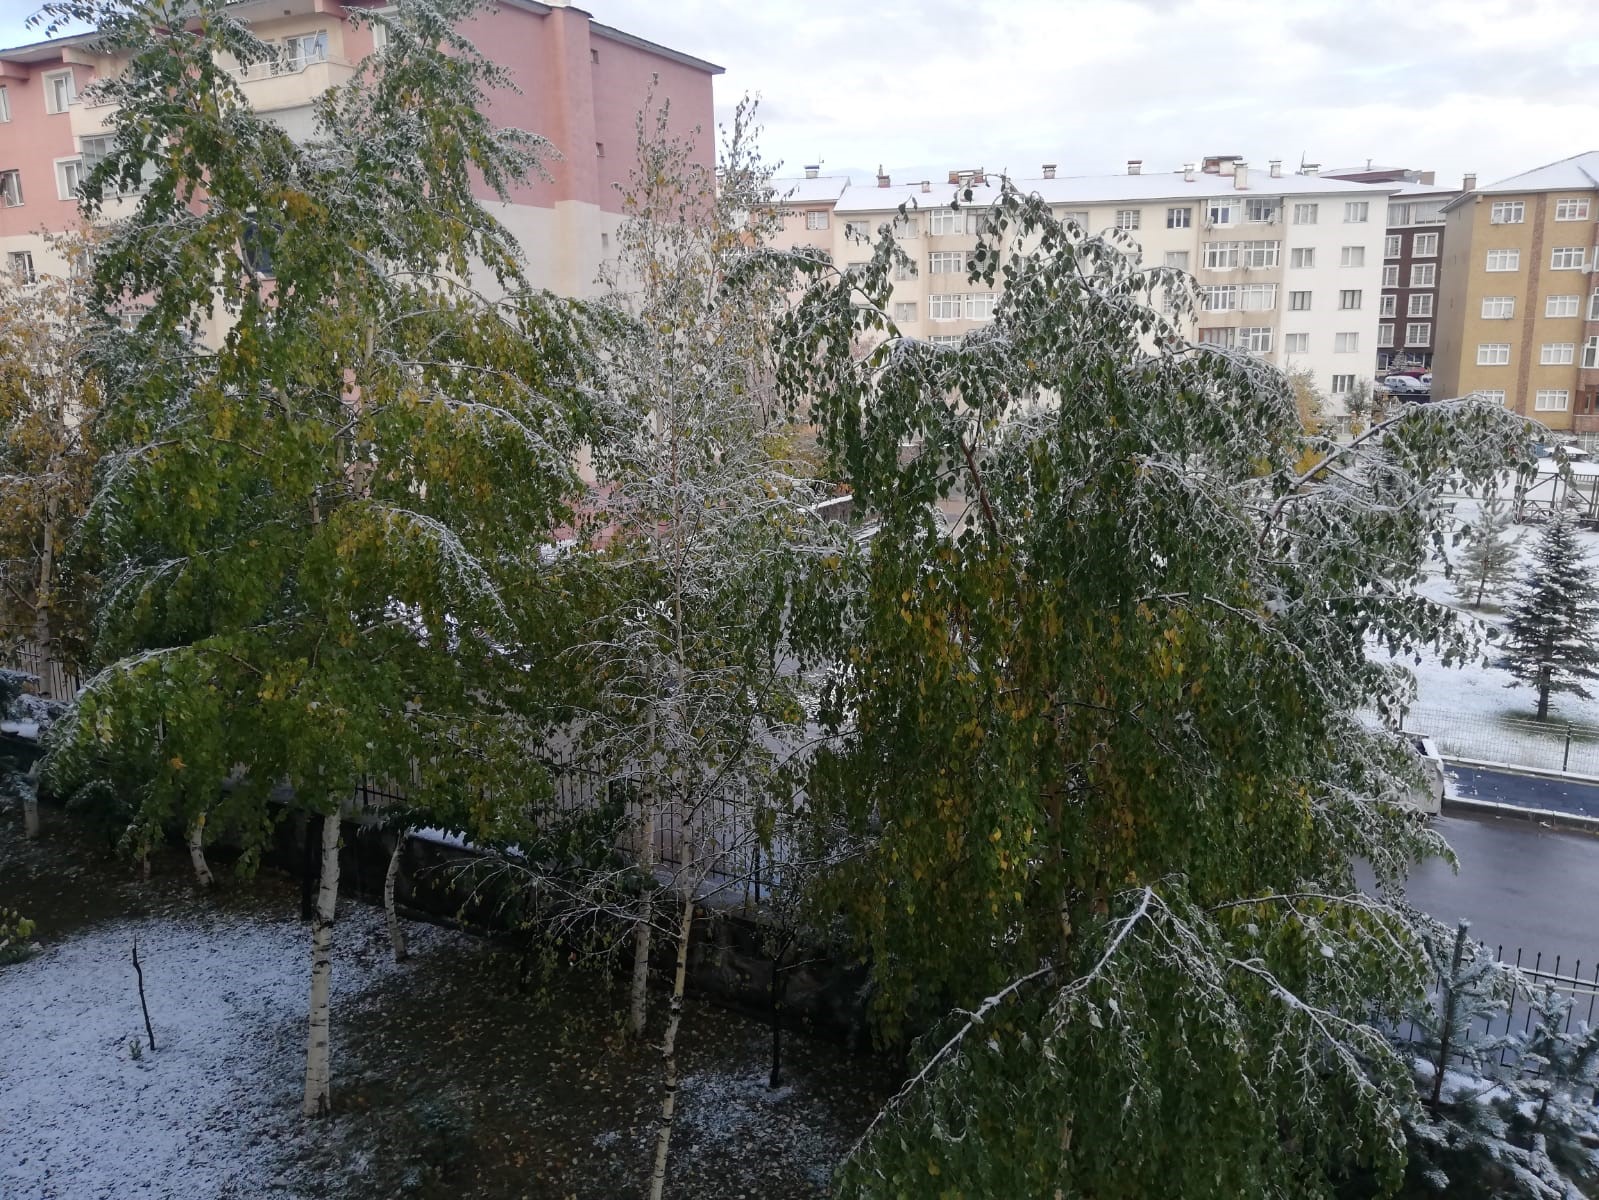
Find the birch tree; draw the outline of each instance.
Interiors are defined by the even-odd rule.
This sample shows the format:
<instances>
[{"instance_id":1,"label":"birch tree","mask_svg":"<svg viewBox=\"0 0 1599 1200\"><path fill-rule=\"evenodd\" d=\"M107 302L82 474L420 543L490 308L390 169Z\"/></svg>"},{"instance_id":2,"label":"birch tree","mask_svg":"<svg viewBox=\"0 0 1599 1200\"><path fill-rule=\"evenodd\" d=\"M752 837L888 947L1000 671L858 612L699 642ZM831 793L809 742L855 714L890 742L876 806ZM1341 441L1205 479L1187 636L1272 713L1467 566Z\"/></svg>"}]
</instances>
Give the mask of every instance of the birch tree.
<instances>
[{"instance_id":1,"label":"birch tree","mask_svg":"<svg viewBox=\"0 0 1599 1200\"><path fill-rule=\"evenodd\" d=\"M420 0L371 19L389 24L388 48L315 102L316 134L301 144L253 111L225 63L259 64L273 54L217 0L77 1L52 5L53 19L89 22L128 66L98 88L114 109L112 150L83 186L85 213L99 218L113 188L138 188L132 215L111 224L94 272L95 302L104 308L137 296L148 306L132 331L108 335L96 355L106 383L106 460L84 535L106 562L94 651L99 666L51 759L53 772L80 779L116 762L145 778L137 821L146 829L193 821L201 804L242 839L248 864L271 832L281 788L323 823L320 885L314 923L304 1113L330 1110L329 987L342 818L363 779L403 780L413 805L494 836L542 786L527 750L539 737L523 702L548 666L537 659L546 612L540 537L565 519L585 401L583 317L571 306L524 291L516 244L479 203L480 188L500 195L537 168L540 139L489 123L485 95L509 81L454 31L471 6L463 0ZM466 284L474 268L508 297L493 303Z\"/></svg>"},{"instance_id":2,"label":"birch tree","mask_svg":"<svg viewBox=\"0 0 1599 1200\"><path fill-rule=\"evenodd\" d=\"M909 1079L852 1153L841 1180L845 1196L1327 1196L1359 1166L1392 1190L1406 1163L1401 1109L1415 1097L1407 1066L1366 1018L1419 996L1426 963L1410 914L1389 898L1413 859L1445 848L1402 800L1415 774L1398 739L1358 720L1361 708L1394 711L1414 682L1367 660L1368 641L1399 650L1433 644L1450 660L1474 652L1476 634L1456 613L1412 594L1427 556L1448 528L1436 496L1452 474L1479 488L1530 451L1520 419L1475 401L1411 407L1343 446L1303 430L1284 376L1250 356L1188 344L1179 332L1194 303L1189 280L1163 268L1140 269L1119 245L1057 221L1043 203L1006 187L992 208L979 210L968 286L1004 292L993 321L948 347L902 337L887 316L898 251L885 231L868 265L841 276L821 271L787 323L781 380L793 400L810 404L836 468L882 522L868 552L823 565L803 622L808 653L838 661L821 715L836 739L817 752L807 788L812 813L858 847L835 864L816 901L848 916L886 1034L930 1023ZM1360 893L1356 860L1370 862L1378 894ZM939 200L967 206L969 189Z\"/></svg>"}]
</instances>

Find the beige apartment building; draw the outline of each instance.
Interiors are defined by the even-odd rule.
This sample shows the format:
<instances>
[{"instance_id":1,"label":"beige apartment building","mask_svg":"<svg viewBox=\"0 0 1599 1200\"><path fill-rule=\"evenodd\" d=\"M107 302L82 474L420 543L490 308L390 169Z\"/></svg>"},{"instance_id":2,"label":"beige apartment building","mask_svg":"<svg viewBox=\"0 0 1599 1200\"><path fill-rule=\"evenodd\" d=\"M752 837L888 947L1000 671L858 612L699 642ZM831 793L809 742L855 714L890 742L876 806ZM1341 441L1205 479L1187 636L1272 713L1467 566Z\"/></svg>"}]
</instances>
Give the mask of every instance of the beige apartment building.
<instances>
[{"instance_id":1,"label":"beige apartment building","mask_svg":"<svg viewBox=\"0 0 1599 1200\"><path fill-rule=\"evenodd\" d=\"M1446 207L1433 396L1484 395L1543 423L1553 430L1599 438L1599 293L1594 272L1599 236L1599 152L1588 152L1468 191Z\"/></svg>"},{"instance_id":2,"label":"beige apartment building","mask_svg":"<svg viewBox=\"0 0 1599 1200\"><path fill-rule=\"evenodd\" d=\"M1125 175L1066 177L1046 163L1038 177L1012 179L1017 187L1046 201L1057 217L1075 221L1093 233L1117 230L1142 262L1190 271L1200 287L1201 311L1187 333L1200 342L1248 352L1286 369L1306 369L1333 405L1372 375L1379 339L1388 197L1399 184L1350 182L1319 176L1313 168L1286 174L1277 160L1255 170L1237 156L1217 155L1179 171L1145 173L1141 161L1129 161ZM917 265L896 275L890 315L901 333L936 343L952 343L992 319L1000 294L967 280L967 255L975 242L980 207L998 194L1000 180L977 170L951 172L946 180L896 184L884 173L866 187L808 168L805 178L778 182L789 208L780 242L788 246L817 245L845 265L868 258L867 240L885 223L893 223L902 247ZM949 207L957 187L975 193L963 212Z\"/></svg>"}]
</instances>

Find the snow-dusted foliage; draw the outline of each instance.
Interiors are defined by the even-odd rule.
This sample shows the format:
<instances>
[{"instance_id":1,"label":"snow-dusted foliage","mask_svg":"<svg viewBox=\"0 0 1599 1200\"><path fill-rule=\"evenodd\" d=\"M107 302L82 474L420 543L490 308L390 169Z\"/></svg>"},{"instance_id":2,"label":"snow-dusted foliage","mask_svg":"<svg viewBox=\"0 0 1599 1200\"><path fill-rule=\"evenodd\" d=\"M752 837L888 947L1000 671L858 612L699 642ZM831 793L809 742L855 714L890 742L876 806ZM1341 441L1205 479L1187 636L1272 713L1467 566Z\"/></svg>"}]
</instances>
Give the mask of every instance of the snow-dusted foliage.
<instances>
[{"instance_id":1,"label":"snow-dusted foliage","mask_svg":"<svg viewBox=\"0 0 1599 1200\"><path fill-rule=\"evenodd\" d=\"M1404 1107L1415 1098L1408 1064L1366 1018L1400 1012L1423 992L1427 964L1411 912L1386 899L1413 859L1445 848L1402 800L1415 778L1404 747L1356 718L1362 708L1397 711L1411 688L1404 671L1371 665L1366 644L1471 654L1476 635L1453 611L1414 596L1426 554L1445 543L1448 517L1433 500L1451 477L1475 488L1530 457L1522 419L1474 401L1411 407L1342 444L1303 431L1285 378L1253 357L1188 345L1168 315L1192 311L1186 276L1137 266L1119 241L1088 236L1007 187L983 217L971 282L1004 291L994 321L947 348L901 337L886 314L899 252L886 229L869 264L841 274L822 266L786 326L781 383L813 412L835 465L882 524L868 551L827 563L794 621L809 654L841 662L822 707L829 741L807 780L812 811L855 849L836 860L819 902L845 912L873 969L878 1010L889 1032L931 1018L919 1070L854 1153L842 1180L848 1196L1326 1196L1359 1171L1396 1187L1405 1166ZM1372 863L1379 898L1360 894L1353 864Z\"/></svg>"},{"instance_id":2,"label":"snow-dusted foliage","mask_svg":"<svg viewBox=\"0 0 1599 1200\"><path fill-rule=\"evenodd\" d=\"M1589 700L1593 698L1584 681L1599 679L1599 650L1594 637L1599 628L1599 585L1593 580L1593 567L1579 546L1571 516L1564 511L1556 513L1542 530L1533 549L1533 561L1505 614L1505 665L1523 684L1537 689L1537 718L1547 718L1551 697L1565 692Z\"/></svg>"},{"instance_id":3,"label":"snow-dusted foliage","mask_svg":"<svg viewBox=\"0 0 1599 1200\"><path fill-rule=\"evenodd\" d=\"M94 651L99 667L52 752L49 768L63 788L118 767L141 784L133 838L142 843L164 825L231 830L253 854L271 828L270 797L286 784L310 811L335 815L363 777L400 781L437 824L493 832L518 822L521 802L542 787L528 754L551 600L541 584L540 545L566 517L585 397L586 331L581 309L525 290L516 243L476 198L482 182L503 192L535 170L540 140L490 123L485 95L510 81L455 32L468 0L416 0L384 15L389 45L315 102L316 134L302 143L252 109L227 64L257 62L271 54L220 0L73 0L49 6L54 19L92 23L128 66L96 87L112 110L113 147L82 188L85 213L99 218L115 188L137 188L130 215L110 223L94 262L95 303L105 309L137 297L143 308L131 330L107 329L93 353L107 399L99 424L106 457L83 537L104 564ZM474 267L496 279L508 298L491 303L464 282ZM319 971L327 922L318 918Z\"/></svg>"},{"instance_id":4,"label":"snow-dusted foliage","mask_svg":"<svg viewBox=\"0 0 1599 1200\"><path fill-rule=\"evenodd\" d=\"M1480 504L1476 520L1465 531L1466 540L1455 568L1455 592L1462 601L1480 609L1487 599L1499 597L1512 578L1519 538L1512 536L1513 514L1503 497L1497 491L1487 494Z\"/></svg>"}]
</instances>

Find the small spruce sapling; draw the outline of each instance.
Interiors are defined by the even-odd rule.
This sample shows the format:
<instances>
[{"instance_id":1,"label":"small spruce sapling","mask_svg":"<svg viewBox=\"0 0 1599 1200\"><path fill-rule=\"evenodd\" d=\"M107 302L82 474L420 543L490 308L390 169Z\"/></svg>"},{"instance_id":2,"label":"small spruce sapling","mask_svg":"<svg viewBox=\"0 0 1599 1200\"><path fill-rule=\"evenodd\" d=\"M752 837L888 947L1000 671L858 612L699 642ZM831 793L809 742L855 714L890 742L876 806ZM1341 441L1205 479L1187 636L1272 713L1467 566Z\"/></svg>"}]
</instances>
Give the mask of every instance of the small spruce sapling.
<instances>
[{"instance_id":1,"label":"small spruce sapling","mask_svg":"<svg viewBox=\"0 0 1599 1200\"><path fill-rule=\"evenodd\" d=\"M1584 699L1592 698L1583 681L1599 679L1599 648L1593 639L1599 623L1599 587L1592 578L1592 568L1577 539L1575 526L1567 513L1557 512L1545 527L1534 549L1533 561L1507 612L1505 665L1517 679L1510 686L1532 686L1538 691L1537 720L1547 719L1552 694L1568 693Z\"/></svg>"},{"instance_id":2,"label":"small spruce sapling","mask_svg":"<svg viewBox=\"0 0 1599 1200\"><path fill-rule=\"evenodd\" d=\"M1501 497L1496 493L1485 498L1481 505L1478 520L1468 530L1455 581L1455 595L1474 608L1482 608L1486 598L1500 596L1512 578L1519 540L1510 536L1514 516Z\"/></svg>"}]
</instances>

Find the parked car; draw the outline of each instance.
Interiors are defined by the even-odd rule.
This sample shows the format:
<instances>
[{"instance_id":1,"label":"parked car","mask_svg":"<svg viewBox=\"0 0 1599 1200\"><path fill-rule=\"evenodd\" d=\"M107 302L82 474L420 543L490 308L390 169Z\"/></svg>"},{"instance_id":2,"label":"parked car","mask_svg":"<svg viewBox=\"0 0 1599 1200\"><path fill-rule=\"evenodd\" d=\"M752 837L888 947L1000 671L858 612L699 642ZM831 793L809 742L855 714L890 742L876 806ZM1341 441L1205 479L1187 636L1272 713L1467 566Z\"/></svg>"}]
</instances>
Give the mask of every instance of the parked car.
<instances>
[{"instance_id":1,"label":"parked car","mask_svg":"<svg viewBox=\"0 0 1599 1200\"><path fill-rule=\"evenodd\" d=\"M1391 393L1397 395L1421 395L1430 393L1430 387L1414 377L1403 375L1390 375L1383 379L1382 386Z\"/></svg>"},{"instance_id":2,"label":"parked car","mask_svg":"<svg viewBox=\"0 0 1599 1200\"><path fill-rule=\"evenodd\" d=\"M1412 793L1412 803L1428 815L1438 815L1441 811L1441 805L1445 789L1445 769L1444 762L1432 739L1423 735L1406 734L1417 755L1425 785Z\"/></svg>"}]
</instances>

